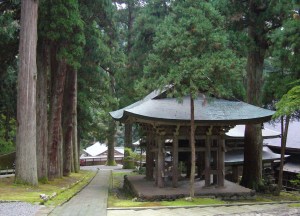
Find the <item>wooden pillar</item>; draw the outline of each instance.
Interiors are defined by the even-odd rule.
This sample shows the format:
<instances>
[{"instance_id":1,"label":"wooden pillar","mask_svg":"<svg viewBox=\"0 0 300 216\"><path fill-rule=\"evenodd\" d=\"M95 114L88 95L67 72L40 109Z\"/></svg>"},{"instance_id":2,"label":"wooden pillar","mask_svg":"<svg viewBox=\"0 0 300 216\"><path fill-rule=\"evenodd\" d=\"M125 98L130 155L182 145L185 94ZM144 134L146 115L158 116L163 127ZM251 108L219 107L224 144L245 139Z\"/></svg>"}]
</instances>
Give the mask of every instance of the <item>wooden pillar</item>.
<instances>
[{"instance_id":1,"label":"wooden pillar","mask_svg":"<svg viewBox=\"0 0 300 216\"><path fill-rule=\"evenodd\" d=\"M238 183L239 179L238 165L233 165L232 168L232 181L236 183Z\"/></svg>"},{"instance_id":2,"label":"wooden pillar","mask_svg":"<svg viewBox=\"0 0 300 216\"><path fill-rule=\"evenodd\" d=\"M211 178L211 168L210 164L211 154L211 133L207 133L206 139L205 142L205 147L206 145L205 152L205 187L206 187L210 186Z\"/></svg>"},{"instance_id":3,"label":"wooden pillar","mask_svg":"<svg viewBox=\"0 0 300 216\"><path fill-rule=\"evenodd\" d=\"M205 153L203 152L198 152L197 155L197 178L202 178L203 172L205 169Z\"/></svg>"},{"instance_id":4,"label":"wooden pillar","mask_svg":"<svg viewBox=\"0 0 300 216\"><path fill-rule=\"evenodd\" d=\"M155 174L154 172L155 178L155 185L158 186L158 138L156 135L155 140L155 149L156 149L154 153L155 159Z\"/></svg>"},{"instance_id":5,"label":"wooden pillar","mask_svg":"<svg viewBox=\"0 0 300 216\"><path fill-rule=\"evenodd\" d=\"M154 145L153 133L149 132L147 134L146 152L146 179L149 180L153 180L153 176L154 162L153 157L154 153L151 151Z\"/></svg>"},{"instance_id":6,"label":"wooden pillar","mask_svg":"<svg viewBox=\"0 0 300 216\"><path fill-rule=\"evenodd\" d=\"M225 161L224 163L225 157L225 141L224 136L222 133L220 136L219 134L218 145L218 178L218 186L220 187L224 187L225 171Z\"/></svg>"},{"instance_id":7,"label":"wooden pillar","mask_svg":"<svg viewBox=\"0 0 300 216\"><path fill-rule=\"evenodd\" d=\"M157 175L156 173L157 179L157 186L161 188L164 187L164 153L163 148L164 150L164 144L162 140L162 136L160 135L158 135L157 138L158 151L157 166Z\"/></svg>"},{"instance_id":8,"label":"wooden pillar","mask_svg":"<svg viewBox=\"0 0 300 216\"><path fill-rule=\"evenodd\" d=\"M173 143L172 156L173 154L172 169L172 185L174 188L178 187L178 133L174 133Z\"/></svg>"}]
</instances>

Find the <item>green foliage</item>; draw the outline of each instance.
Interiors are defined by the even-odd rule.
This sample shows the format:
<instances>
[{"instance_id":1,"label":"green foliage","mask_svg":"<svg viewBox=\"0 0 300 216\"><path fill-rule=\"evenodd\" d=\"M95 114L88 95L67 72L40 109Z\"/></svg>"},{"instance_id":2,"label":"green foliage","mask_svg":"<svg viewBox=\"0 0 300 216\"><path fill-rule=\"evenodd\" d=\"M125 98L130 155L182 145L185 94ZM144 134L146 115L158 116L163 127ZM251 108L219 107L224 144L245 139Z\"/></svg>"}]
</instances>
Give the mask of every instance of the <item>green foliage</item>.
<instances>
[{"instance_id":1,"label":"green foliage","mask_svg":"<svg viewBox=\"0 0 300 216\"><path fill-rule=\"evenodd\" d=\"M273 45L271 50L272 52L272 57L267 60L270 62L272 67L266 78L265 88L265 102L271 104L275 101L277 101L292 88L298 84L294 80L300 78L300 64L298 60L300 57L300 37L298 33L300 30L300 25L299 14L296 12L290 11L286 20L284 20L282 27L277 29L271 34L270 38ZM293 7L297 7L294 4Z\"/></svg>"},{"instance_id":2,"label":"green foliage","mask_svg":"<svg viewBox=\"0 0 300 216\"><path fill-rule=\"evenodd\" d=\"M0 155L0 170L3 169L14 169L14 166L13 165L15 162L16 153L15 152L11 153L2 155Z\"/></svg>"},{"instance_id":3,"label":"green foliage","mask_svg":"<svg viewBox=\"0 0 300 216\"><path fill-rule=\"evenodd\" d=\"M116 41L115 22L112 20L114 11L111 1L80 1L80 13L85 24L84 27L84 32L86 40L86 43L83 50L84 54L81 60L81 67L78 72L78 126L80 139L83 146L89 143L95 139L104 141L108 135L108 125L111 118L107 112L110 111L118 106L118 101L113 93L115 74L118 73L122 65L123 57Z\"/></svg>"},{"instance_id":4,"label":"green foliage","mask_svg":"<svg viewBox=\"0 0 300 216\"><path fill-rule=\"evenodd\" d=\"M0 154L8 153L14 151L14 140L16 127L15 123L16 113L16 97L17 93L16 89L17 75L17 65L18 45L19 23L20 1L5 1L0 3L0 27L0 65L1 63L0 72L0 140Z\"/></svg>"},{"instance_id":5,"label":"green foliage","mask_svg":"<svg viewBox=\"0 0 300 216\"><path fill-rule=\"evenodd\" d=\"M133 150L129 148L125 148L124 151L123 170L124 169L134 169L135 167L135 162L138 156L137 154L132 151Z\"/></svg>"},{"instance_id":6,"label":"green foliage","mask_svg":"<svg viewBox=\"0 0 300 216\"><path fill-rule=\"evenodd\" d=\"M300 85L298 85L289 90L287 94L283 95L283 96L280 101L276 104L276 108L277 110L275 114L274 113L273 118L277 118L281 116L289 116L293 114L295 112L300 110Z\"/></svg>"},{"instance_id":7,"label":"green foliage","mask_svg":"<svg viewBox=\"0 0 300 216\"><path fill-rule=\"evenodd\" d=\"M273 43L274 43L273 54L277 61L277 65L283 70L290 73L294 77L299 80L300 76L300 65L299 61L300 57L300 38L299 34L300 28L300 23L299 14L295 13L290 13L290 17L284 22L282 28L278 29L272 34L271 38Z\"/></svg>"},{"instance_id":8,"label":"green foliage","mask_svg":"<svg viewBox=\"0 0 300 216\"><path fill-rule=\"evenodd\" d=\"M150 0L146 2L135 0L128 1L117 1L125 4L125 8L117 10L116 16L116 20L118 24L119 34L119 43L121 48L125 54L124 69L122 73L118 73L116 78L117 80L116 93L119 99L120 107L126 106L138 100L140 96L143 96L149 92L141 93L140 89L135 88L135 86L139 80L143 79L143 69L147 58L152 49L153 39L156 33L157 26L162 22L164 18L168 13L170 0Z\"/></svg>"},{"instance_id":9,"label":"green foliage","mask_svg":"<svg viewBox=\"0 0 300 216\"><path fill-rule=\"evenodd\" d=\"M296 179L291 180L289 181L293 184L292 185L298 188L300 188L300 174L297 174Z\"/></svg>"},{"instance_id":10,"label":"green foliage","mask_svg":"<svg viewBox=\"0 0 300 216\"><path fill-rule=\"evenodd\" d=\"M265 82L263 88L263 100L264 104L269 104L272 108L276 108L274 102L278 101L285 94L286 94L291 87L291 84L294 80L293 75L292 77L290 73L285 73L281 71L274 71L266 73L265 78ZM273 62L272 65L274 65Z\"/></svg>"},{"instance_id":11,"label":"green foliage","mask_svg":"<svg viewBox=\"0 0 300 216\"><path fill-rule=\"evenodd\" d=\"M15 119L11 118L12 119L6 119L9 117L2 115L4 114L0 114L0 155L2 154L9 153L15 150L15 145L14 140L16 133L16 124Z\"/></svg>"},{"instance_id":12,"label":"green foliage","mask_svg":"<svg viewBox=\"0 0 300 216\"><path fill-rule=\"evenodd\" d=\"M40 5L40 9L39 36L44 39L48 40L55 44L57 51L56 55L57 59L66 59L68 65L78 68L80 67L80 59L83 53L82 47L85 43L85 38L83 34L83 28L84 24L80 16L78 4L78 0L68 0L64 1L58 0L52 1L43 1Z\"/></svg>"},{"instance_id":13,"label":"green foliage","mask_svg":"<svg viewBox=\"0 0 300 216\"><path fill-rule=\"evenodd\" d=\"M151 89L159 87L161 88L169 84L174 84L175 88L173 94L177 97L181 97L187 94L192 93L194 97L199 91L217 96L227 97L241 94L241 81L242 63L228 47L228 36L224 28L224 18L214 9L212 5L206 2L190 1L175 2L171 11L164 21L158 28L156 36L154 39L154 51L149 57L146 71L145 78L153 81L146 81Z\"/></svg>"}]
</instances>

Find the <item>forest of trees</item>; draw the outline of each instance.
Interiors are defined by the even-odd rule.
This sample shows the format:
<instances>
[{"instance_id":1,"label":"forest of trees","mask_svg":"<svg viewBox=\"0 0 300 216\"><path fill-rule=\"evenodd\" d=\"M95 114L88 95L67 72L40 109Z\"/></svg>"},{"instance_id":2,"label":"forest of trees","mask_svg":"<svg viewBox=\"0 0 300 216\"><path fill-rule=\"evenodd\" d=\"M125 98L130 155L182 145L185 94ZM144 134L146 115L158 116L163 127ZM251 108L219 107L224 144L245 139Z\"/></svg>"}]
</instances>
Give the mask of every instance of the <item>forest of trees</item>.
<instances>
[{"instance_id":1,"label":"forest of trees","mask_svg":"<svg viewBox=\"0 0 300 216\"><path fill-rule=\"evenodd\" d=\"M111 153L116 142L116 137L122 128L113 121L107 112L129 105L154 89L161 88L168 84L175 84L173 96L180 98L184 95L191 95L191 105L195 95L199 92L220 97L240 99L254 105L278 110L276 117L287 123L292 119L299 117L300 53L300 3L296 0L273 1L269 0L249 0L245 1L227 0L191 1L163 0L69 0L37 1L3 0L0 4L0 63L0 154L8 153L16 150L16 181L38 184L38 180L50 180L79 171L78 151L95 140L106 141ZM262 182L260 157L262 144L260 125L247 125L245 135L245 171L251 167L252 172L244 172L241 184L256 190ZM108 164L114 164L112 157Z\"/></svg>"}]
</instances>

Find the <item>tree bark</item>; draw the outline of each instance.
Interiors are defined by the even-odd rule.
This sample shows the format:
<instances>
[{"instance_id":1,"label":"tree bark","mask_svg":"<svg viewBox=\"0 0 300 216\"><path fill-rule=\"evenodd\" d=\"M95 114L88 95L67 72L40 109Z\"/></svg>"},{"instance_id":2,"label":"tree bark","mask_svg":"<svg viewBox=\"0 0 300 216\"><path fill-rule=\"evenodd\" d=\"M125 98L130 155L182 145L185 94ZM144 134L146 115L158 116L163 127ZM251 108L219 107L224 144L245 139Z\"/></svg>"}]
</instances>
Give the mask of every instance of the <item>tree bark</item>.
<instances>
[{"instance_id":1,"label":"tree bark","mask_svg":"<svg viewBox=\"0 0 300 216\"><path fill-rule=\"evenodd\" d=\"M109 121L108 138L107 136L108 142L108 146L107 161L106 165L111 166L117 165L114 159L114 150L115 140L116 126L114 120L110 119Z\"/></svg>"},{"instance_id":2,"label":"tree bark","mask_svg":"<svg viewBox=\"0 0 300 216\"><path fill-rule=\"evenodd\" d=\"M283 168L285 157L286 144L288 132L290 117L291 116L286 116L285 125L284 122L284 118L282 115L281 120L281 156L279 172L278 181L278 186L279 192L282 188L283 172Z\"/></svg>"},{"instance_id":3,"label":"tree bark","mask_svg":"<svg viewBox=\"0 0 300 216\"><path fill-rule=\"evenodd\" d=\"M263 69L265 54L268 47L268 44L263 31L265 23L265 21L261 18L262 14L258 14L257 9L258 5L253 1L249 1L249 13L248 36L251 42L248 53L247 62L247 102L253 105L261 106L261 97L263 78ZM246 125L245 132L245 141L243 175L241 183L243 186L257 190L262 183L262 140L261 125Z\"/></svg>"},{"instance_id":4,"label":"tree bark","mask_svg":"<svg viewBox=\"0 0 300 216\"><path fill-rule=\"evenodd\" d=\"M155 145L154 136L153 132L148 132L147 137L146 154L146 179L149 180L153 180L154 164L154 153L150 151L154 148Z\"/></svg>"},{"instance_id":5,"label":"tree bark","mask_svg":"<svg viewBox=\"0 0 300 216\"><path fill-rule=\"evenodd\" d=\"M25 1L21 1L21 25L19 49L19 58L20 60L19 65L18 84L17 107L17 125L16 148L16 174L15 176L16 182L26 183L32 185L38 185L36 154L36 80L37 72L36 57L37 35L38 4L38 1L30 0Z\"/></svg>"},{"instance_id":6,"label":"tree bark","mask_svg":"<svg viewBox=\"0 0 300 216\"><path fill-rule=\"evenodd\" d=\"M129 148L133 150L132 139L132 123L125 123L125 148ZM128 156L129 155L124 155L124 157Z\"/></svg>"},{"instance_id":7,"label":"tree bark","mask_svg":"<svg viewBox=\"0 0 300 216\"><path fill-rule=\"evenodd\" d=\"M253 189L258 190L260 185L262 184L262 138L261 125L246 125L245 131L244 144L244 159L243 174L241 182L241 185L245 186L245 187Z\"/></svg>"},{"instance_id":8,"label":"tree bark","mask_svg":"<svg viewBox=\"0 0 300 216\"><path fill-rule=\"evenodd\" d=\"M43 41L40 46L38 44L37 67L38 71L37 78L37 107L36 105L37 113L37 167L38 179L42 179L47 182L48 176L48 167L47 169L48 163L47 157L48 134L48 128L47 107L48 103L47 102L47 77L49 69L49 63L48 58L47 47Z\"/></svg>"},{"instance_id":9,"label":"tree bark","mask_svg":"<svg viewBox=\"0 0 300 216\"><path fill-rule=\"evenodd\" d=\"M56 177L61 177L60 172L60 167L58 158L60 154L59 153L59 147L61 143L61 139L62 137L60 133L61 122L61 118L63 99L64 88L66 72L66 64L65 60L60 60L58 64L57 70L52 70L53 75L51 75L53 84L52 84L50 112L49 119L49 131L48 154L48 176L49 180L53 180Z\"/></svg>"},{"instance_id":10,"label":"tree bark","mask_svg":"<svg viewBox=\"0 0 300 216\"><path fill-rule=\"evenodd\" d=\"M191 166L190 183L190 197L193 198L195 194L195 188L194 184L195 178L195 165L196 161L195 156L195 133L194 116L194 100L192 96L193 95L190 95L190 99L191 123L190 141L191 151Z\"/></svg>"},{"instance_id":11,"label":"tree bark","mask_svg":"<svg viewBox=\"0 0 300 216\"><path fill-rule=\"evenodd\" d=\"M73 118L75 106L75 101L76 81L76 77L77 71L68 67L68 72L67 70L65 89L64 93L66 94L64 96L63 113L63 160L64 158L63 165L63 175L68 177L71 173L72 143L73 122Z\"/></svg>"},{"instance_id":12,"label":"tree bark","mask_svg":"<svg viewBox=\"0 0 300 216\"><path fill-rule=\"evenodd\" d=\"M74 172L77 173L78 173L80 169L79 156L79 143L77 137L78 139L77 124L77 74L76 72L75 87L76 91L75 92L74 104L73 117L73 132L72 136L73 152Z\"/></svg>"},{"instance_id":13,"label":"tree bark","mask_svg":"<svg viewBox=\"0 0 300 216\"><path fill-rule=\"evenodd\" d=\"M62 124L60 124L59 127L59 142L57 150L58 160L58 173L57 177L60 178L63 176L63 161L64 163L63 154L63 137Z\"/></svg>"},{"instance_id":14,"label":"tree bark","mask_svg":"<svg viewBox=\"0 0 300 216\"><path fill-rule=\"evenodd\" d=\"M127 4L128 10L128 19L127 28L128 26L127 33L127 57L130 53L132 48L133 41L132 40L133 27L134 17L133 12L134 14L134 0L128 0L128 6Z\"/></svg>"}]
</instances>

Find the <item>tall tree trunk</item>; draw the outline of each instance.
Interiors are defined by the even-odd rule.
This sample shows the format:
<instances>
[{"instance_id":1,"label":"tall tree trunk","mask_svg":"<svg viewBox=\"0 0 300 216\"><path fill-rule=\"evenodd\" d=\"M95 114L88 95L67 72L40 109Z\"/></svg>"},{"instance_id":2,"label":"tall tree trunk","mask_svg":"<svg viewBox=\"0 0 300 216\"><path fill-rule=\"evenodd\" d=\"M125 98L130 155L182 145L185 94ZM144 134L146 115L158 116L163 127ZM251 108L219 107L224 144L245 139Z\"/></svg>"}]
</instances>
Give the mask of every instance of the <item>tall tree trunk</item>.
<instances>
[{"instance_id":1,"label":"tall tree trunk","mask_svg":"<svg viewBox=\"0 0 300 216\"><path fill-rule=\"evenodd\" d=\"M132 138L132 123L125 123L125 128L124 147L127 148L132 149L133 151ZM130 157L129 152L130 151L124 151L124 158L125 160L123 162L123 169L128 169L130 167L129 163L131 162L129 161L128 160L129 155Z\"/></svg>"},{"instance_id":2,"label":"tall tree trunk","mask_svg":"<svg viewBox=\"0 0 300 216\"><path fill-rule=\"evenodd\" d=\"M37 153L37 167L38 179L48 180L48 167L47 169L48 162L47 158L48 158L47 154L48 154L47 150L48 140L48 129L47 106L47 78L49 66L47 47L43 41L42 44L38 45L37 66L38 71L37 78L37 107L36 105L37 113Z\"/></svg>"},{"instance_id":3,"label":"tall tree trunk","mask_svg":"<svg viewBox=\"0 0 300 216\"><path fill-rule=\"evenodd\" d=\"M56 177L61 178L63 175L63 165L64 161L63 154L63 135L62 124L60 124L59 127L59 142L57 150L58 160L58 176Z\"/></svg>"},{"instance_id":4,"label":"tall tree trunk","mask_svg":"<svg viewBox=\"0 0 300 216\"><path fill-rule=\"evenodd\" d=\"M112 120L109 120L109 125L108 138L107 136L108 142L108 146L107 161L106 165L111 166L117 165L114 159L114 148L115 140L116 126L114 120L110 119Z\"/></svg>"},{"instance_id":5,"label":"tall tree trunk","mask_svg":"<svg viewBox=\"0 0 300 216\"><path fill-rule=\"evenodd\" d=\"M74 173L75 172L74 161L74 154L73 150L74 152L73 145L73 132L74 128L72 131L71 149L71 172Z\"/></svg>"},{"instance_id":6,"label":"tall tree trunk","mask_svg":"<svg viewBox=\"0 0 300 216\"><path fill-rule=\"evenodd\" d=\"M49 180L53 180L56 177L60 177L60 167L58 158L59 156L59 147L61 143L61 139L62 137L60 133L61 122L61 118L63 99L64 88L66 72L66 64L65 60L60 60L58 64L57 70L52 70L53 75L51 75L53 84L52 84L50 112L49 119L49 131L48 154L48 176Z\"/></svg>"},{"instance_id":7,"label":"tall tree trunk","mask_svg":"<svg viewBox=\"0 0 300 216\"><path fill-rule=\"evenodd\" d=\"M125 147L128 148L132 149L133 151L132 138L132 123L125 123Z\"/></svg>"},{"instance_id":8,"label":"tall tree trunk","mask_svg":"<svg viewBox=\"0 0 300 216\"><path fill-rule=\"evenodd\" d=\"M116 164L115 160L114 159L114 146L115 142L116 126L115 121L111 118L109 117L107 134L108 146L107 162L105 163L109 166L112 166ZM113 73L111 73L109 74L111 86L110 87L110 94L114 96L116 95L115 85L116 83L115 78Z\"/></svg>"},{"instance_id":9,"label":"tall tree trunk","mask_svg":"<svg viewBox=\"0 0 300 216\"><path fill-rule=\"evenodd\" d=\"M134 14L133 16L134 10L134 0L128 0L128 6L127 4L128 10L128 17L127 28L128 26L127 33L127 57L130 53L132 48L133 41L132 40L133 28Z\"/></svg>"},{"instance_id":10,"label":"tall tree trunk","mask_svg":"<svg viewBox=\"0 0 300 216\"><path fill-rule=\"evenodd\" d=\"M284 118L282 115L281 120L281 156L279 172L278 181L278 189L280 190L282 189L283 173L283 168L285 157L286 144L288 132L290 117L291 116L286 116L285 123L284 122Z\"/></svg>"},{"instance_id":11,"label":"tall tree trunk","mask_svg":"<svg viewBox=\"0 0 300 216\"><path fill-rule=\"evenodd\" d=\"M190 99L191 123L190 141L191 151L191 167L190 184L190 197L192 197L193 199L195 192L194 182L195 180L195 161L196 163L195 154L195 132L194 115L194 100L192 96L193 95L190 95Z\"/></svg>"},{"instance_id":12,"label":"tall tree trunk","mask_svg":"<svg viewBox=\"0 0 300 216\"><path fill-rule=\"evenodd\" d=\"M243 174L241 182L241 185L246 186L244 187L251 188L257 190L259 189L259 185L263 184L262 183L262 138L261 125L247 125L245 129L244 146L244 159Z\"/></svg>"},{"instance_id":13,"label":"tall tree trunk","mask_svg":"<svg viewBox=\"0 0 300 216\"><path fill-rule=\"evenodd\" d=\"M261 106L261 97L263 78L263 67L265 55L268 45L263 31L265 23L263 19L261 18L262 14L257 14L258 10L257 9L258 6L255 1L249 1L249 17L248 36L251 42L251 46L249 48L247 60L247 102L253 105ZM257 190L262 183L262 140L261 125L255 125L246 125L245 131L244 158L243 175L241 183L243 186Z\"/></svg>"},{"instance_id":14,"label":"tall tree trunk","mask_svg":"<svg viewBox=\"0 0 300 216\"><path fill-rule=\"evenodd\" d=\"M262 138L261 125L250 124L245 126L244 149L244 157L243 174L241 182L243 186L257 190L262 183L262 143L263 139ZM254 105L261 106L261 97L262 77L264 57L265 53L265 49L256 48L258 49L252 51L248 54L247 71L247 102ZM248 171L251 170L251 172Z\"/></svg>"},{"instance_id":15,"label":"tall tree trunk","mask_svg":"<svg viewBox=\"0 0 300 216\"><path fill-rule=\"evenodd\" d=\"M76 173L78 173L80 169L79 156L79 144L78 140L77 123L77 74L76 72L75 83L75 90L76 88L74 102L73 119L73 132L72 137L73 153L74 171Z\"/></svg>"},{"instance_id":16,"label":"tall tree trunk","mask_svg":"<svg viewBox=\"0 0 300 216\"><path fill-rule=\"evenodd\" d=\"M63 146L63 155L64 160L63 165L63 175L65 176L69 176L71 172L72 144L73 121L74 109L75 104L74 99L75 101L76 81L76 75L77 71L68 67L67 75L66 76L66 80L65 91L63 109L63 141L64 139Z\"/></svg>"},{"instance_id":17,"label":"tall tree trunk","mask_svg":"<svg viewBox=\"0 0 300 216\"><path fill-rule=\"evenodd\" d=\"M18 84L17 107L17 125L16 148L16 182L21 182L36 185L38 184L36 154L36 78L37 74L36 57L37 36L38 0L28 0L26 1L21 1L21 25L19 49L19 58L20 60L19 65Z\"/></svg>"}]
</instances>

